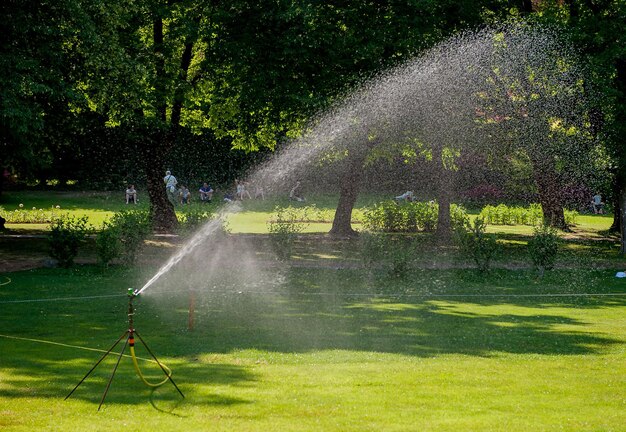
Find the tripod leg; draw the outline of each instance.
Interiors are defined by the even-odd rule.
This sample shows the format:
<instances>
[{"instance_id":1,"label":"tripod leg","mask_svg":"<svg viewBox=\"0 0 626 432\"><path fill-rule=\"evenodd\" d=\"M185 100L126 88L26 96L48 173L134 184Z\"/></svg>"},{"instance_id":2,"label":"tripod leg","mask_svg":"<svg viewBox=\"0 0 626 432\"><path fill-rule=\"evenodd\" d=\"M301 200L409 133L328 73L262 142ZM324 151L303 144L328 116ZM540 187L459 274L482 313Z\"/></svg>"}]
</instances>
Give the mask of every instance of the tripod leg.
<instances>
[{"instance_id":1,"label":"tripod leg","mask_svg":"<svg viewBox=\"0 0 626 432\"><path fill-rule=\"evenodd\" d=\"M119 365L120 361L127 346L129 341L127 337L121 352L118 357L118 359L114 368L103 395L99 405L98 410L99 411L104 401L109 389L112 382L114 376Z\"/></svg>"},{"instance_id":2,"label":"tripod leg","mask_svg":"<svg viewBox=\"0 0 626 432\"><path fill-rule=\"evenodd\" d=\"M73 393L87 378L96 368L111 352L117 345L128 333L127 331L119 337L119 338L109 349L95 364L80 381L65 398L66 401Z\"/></svg>"},{"instance_id":3,"label":"tripod leg","mask_svg":"<svg viewBox=\"0 0 626 432\"><path fill-rule=\"evenodd\" d=\"M171 377L171 375L167 373L167 372L163 366L156 357L145 342L138 332L135 330L134 334L137 335L140 340L146 349L156 362L176 389L181 395L184 399L185 398L184 394L182 392Z\"/></svg>"}]
</instances>

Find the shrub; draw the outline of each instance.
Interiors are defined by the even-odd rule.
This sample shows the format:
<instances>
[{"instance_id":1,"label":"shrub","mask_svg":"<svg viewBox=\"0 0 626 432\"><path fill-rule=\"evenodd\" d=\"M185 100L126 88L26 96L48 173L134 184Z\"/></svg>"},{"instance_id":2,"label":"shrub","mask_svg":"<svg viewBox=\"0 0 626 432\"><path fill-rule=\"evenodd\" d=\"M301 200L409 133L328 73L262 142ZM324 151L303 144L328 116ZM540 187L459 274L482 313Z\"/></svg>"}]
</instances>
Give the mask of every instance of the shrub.
<instances>
[{"instance_id":1,"label":"shrub","mask_svg":"<svg viewBox=\"0 0 626 432\"><path fill-rule=\"evenodd\" d=\"M367 268L383 267L390 276L403 278L407 276L411 267L411 263L414 261L416 248L413 240L402 235L394 235L379 233L364 233L360 236L361 246L361 256Z\"/></svg>"},{"instance_id":2,"label":"shrub","mask_svg":"<svg viewBox=\"0 0 626 432\"><path fill-rule=\"evenodd\" d=\"M292 254L294 245L298 235L306 228L307 224L300 221L298 212L295 212L293 207L283 207L277 206L275 209L275 214L268 223L268 229L270 233L270 239L277 257L281 260L286 260L290 258Z\"/></svg>"},{"instance_id":3,"label":"shrub","mask_svg":"<svg viewBox=\"0 0 626 432\"><path fill-rule=\"evenodd\" d=\"M554 268L558 253L559 238L555 229L544 225L542 225L535 228L532 239L528 242L529 252L533 263L539 271L542 277L545 271L546 270L550 270Z\"/></svg>"},{"instance_id":4,"label":"shrub","mask_svg":"<svg viewBox=\"0 0 626 432\"><path fill-rule=\"evenodd\" d=\"M363 215L363 223L365 228L374 232L431 232L435 230L437 226L438 212L438 205L435 201L425 202L412 202L400 205L394 201L383 201L365 209ZM466 224L467 214L464 207L452 204L450 208L451 222L453 227Z\"/></svg>"},{"instance_id":5,"label":"shrub","mask_svg":"<svg viewBox=\"0 0 626 432\"><path fill-rule=\"evenodd\" d=\"M50 251L50 256L58 261L59 265L64 268L68 268L72 266L77 255L80 243L84 241L90 230L87 224L87 217L74 217L65 215L54 219L50 225L50 232L48 236Z\"/></svg>"},{"instance_id":6,"label":"shrub","mask_svg":"<svg viewBox=\"0 0 626 432\"><path fill-rule=\"evenodd\" d=\"M191 206L187 206L182 214L178 215L179 223L179 229L182 233L187 234L192 233L198 229L202 225L210 220L214 217L213 213L204 206L203 208L199 208Z\"/></svg>"},{"instance_id":7,"label":"shrub","mask_svg":"<svg viewBox=\"0 0 626 432\"><path fill-rule=\"evenodd\" d=\"M111 219L111 223L118 236L119 241L121 245L122 256L127 263L131 265L135 263L138 250L152 229L148 213L144 211L132 210L128 211L122 211L115 214Z\"/></svg>"},{"instance_id":8,"label":"shrub","mask_svg":"<svg viewBox=\"0 0 626 432\"><path fill-rule=\"evenodd\" d=\"M498 248L496 236L485 232L486 224L484 220L480 218L476 218L473 223L467 222L465 226L457 227L455 230L456 236L462 251L471 256L475 263L479 272L486 272L489 270L491 261Z\"/></svg>"},{"instance_id":9,"label":"shrub","mask_svg":"<svg viewBox=\"0 0 626 432\"><path fill-rule=\"evenodd\" d=\"M96 249L99 261L103 267L107 267L111 261L119 257L122 251L122 247L120 240L119 232L113 224L108 221L104 221L102 230L97 233L96 240Z\"/></svg>"},{"instance_id":10,"label":"shrub","mask_svg":"<svg viewBox=\"0 0 626 432\"><path fill-rule=\"evenodd\" d=\"M519 206L511 207L501 203L497 206L487 205L481 211L479 217L484 220L486 224L497 225L526 225L535 226L543 223L543 212L540 204L536 203L532 203L527 208ZM578 211L564 210L565 220L566 224L575 224L578 216Z\"/></svg>"},{"instance_id":11,"label":"shrub","mask_svg":"<svg viewBox=\"0 0 626 432\"><path fill-rule=\"evenodd\" d=\"M467 190L462 193L463 198L469 202L474 204L497 201L502 198L504 194L502 190L494 186L486 184L482 184L474 187L474 188Z\"/></svg>"},{"instance_id":12,"label":"shrub","mask_svg":"<svg viewBox=\"0 0 626 432\"><path fill-rule=\"evenodd\" d=\"M575 225L577 221L578 215L579 217L579 212L575 210L566 210L565 209L564 214L565 221L567 225Z\"/></svg>"},{"instance_id":13,"label":"shrub","mask_svg":"<svg viewBox=\"0 0 626 432\"><path fill-rule=\"evenodd\" d=\"M60 206L53 206L49 209L35 208L29 209L21 203L18 208L11 211L0 207L0 215L6 219L6 223L50 223L55 219L60 216Z\"/></svg>"}]
</instances>

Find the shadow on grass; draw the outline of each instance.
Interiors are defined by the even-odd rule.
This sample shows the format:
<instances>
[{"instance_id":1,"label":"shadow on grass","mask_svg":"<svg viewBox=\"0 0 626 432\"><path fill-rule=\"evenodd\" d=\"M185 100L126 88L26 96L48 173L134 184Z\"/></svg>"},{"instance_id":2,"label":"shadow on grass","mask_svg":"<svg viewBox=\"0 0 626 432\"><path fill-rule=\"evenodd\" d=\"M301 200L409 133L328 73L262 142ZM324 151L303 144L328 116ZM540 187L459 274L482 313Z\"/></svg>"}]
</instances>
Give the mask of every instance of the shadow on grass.
<instances>
[{"instance_id":1,"label":"shadow on grass","mask_svg":"<svg viewBox=\"0 0 626 432\"><path fill-rule=\"evenodd\" d=\"M227 397L215 392L214 386L252 386L258 378L247 365L255 361L247 359L240 364L223 363L215 354L230 354L250 350L262 357L274 353L303 353L334 350L387 353L418 357L431 357L450 354L486 357L502 354L577 355L602 353L623 340L592 328L615 308L626 308L626 297L540 297L552 293L605 293L621 289L607 272L556 272L539 281L522 271L498 271L486 276L464 271L424 270L400 281L359 270L287 269L276 275L274 270L255 276L268 278L268 283L227 286L208 279L206 291L196 291L195 329L187 331L188 299L187 290L150 295L136 302L135 324L154 353L174 371L174 379L193 404L222 405L246 404L254 401ZM107 349L126 328L126 301L123 296L86 301L2 304L2 333L25 337L53 340L67 344ZM0 338L0 372L7 376L0 387L0 397L65 397L102 354L71 348ZM30 297L62 296L81 288L83 296L102 292L105 286L122 286L129 273L98 279L89 271L74 273L47 270L14 276L13 296L28 288ZM146 403L151 393L135 375L130 359L124 357L107 398L107 404ZM112 354L72 397L98 403L116 359ZM159 409L171 411L181 396L168 383L151 396L159 401ZM146 364L152 380L159 378L159 370ZM2 287L0 298L9 298L8 287ZM52 284L44 285L41 277L52 278ZM539 297L523 297L535 293Z\"/></svg>"}]
</instances>

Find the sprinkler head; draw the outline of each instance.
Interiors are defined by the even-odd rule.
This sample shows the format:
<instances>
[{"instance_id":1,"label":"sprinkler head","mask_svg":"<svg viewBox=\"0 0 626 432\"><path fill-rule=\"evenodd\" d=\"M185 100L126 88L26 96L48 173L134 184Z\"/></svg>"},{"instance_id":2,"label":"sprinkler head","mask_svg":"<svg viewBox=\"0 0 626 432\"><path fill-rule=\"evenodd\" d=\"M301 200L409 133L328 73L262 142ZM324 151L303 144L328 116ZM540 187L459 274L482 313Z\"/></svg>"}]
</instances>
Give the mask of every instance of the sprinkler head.
<instances>
[{"instance_id":1,"label":"sprinkler head","mask_svg":"<svg viewBox=\"0 0 626 432\"><path fill-rule=\"evenodd\" d=\"M136 289L130 288L129 287L127 292L130 299L132 299L138 296L139 294L138 290Z\"/></svg>"}]
</instances>

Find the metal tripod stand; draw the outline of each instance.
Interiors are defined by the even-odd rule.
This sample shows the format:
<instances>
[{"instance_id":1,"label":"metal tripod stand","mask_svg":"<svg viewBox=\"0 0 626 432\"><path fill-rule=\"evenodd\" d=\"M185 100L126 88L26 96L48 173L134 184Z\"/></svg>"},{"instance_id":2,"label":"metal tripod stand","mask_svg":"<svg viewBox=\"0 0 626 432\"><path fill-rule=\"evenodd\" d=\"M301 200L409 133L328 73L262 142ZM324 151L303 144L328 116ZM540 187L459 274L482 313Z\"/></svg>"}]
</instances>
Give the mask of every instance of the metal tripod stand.
<instances>
[{"instance_id":1,"label":"metal tripod stand","mask_svg":"<svg viewBox=\"0 0 626 432\"><path fill-rule=\"evenodd\" d=\"M126 338L123 348L119 354L115 365L107 384L98 407L99 411L106 397L113 379L127 346L131 346L131 354L136 365L136 358L134 354L135 334L148 352L159 366L166 376L166 380L163 383L168 380L173 385L183 398L185 397L182 392L171 377L171 372L166 366L161 363L150 349L138 332L134 328L133 319L134 313L133 300L138 295L137 290L133 291L131 287L128 291L129 302L128 303L128 328L94 365L80 381L65 398L66 401L74 392L89 376L105 358L109 355L122 339ZM142 380L147 383L141 375ZM138 367L137 372L140 374Z\"/></svg>"}]
</instances>

